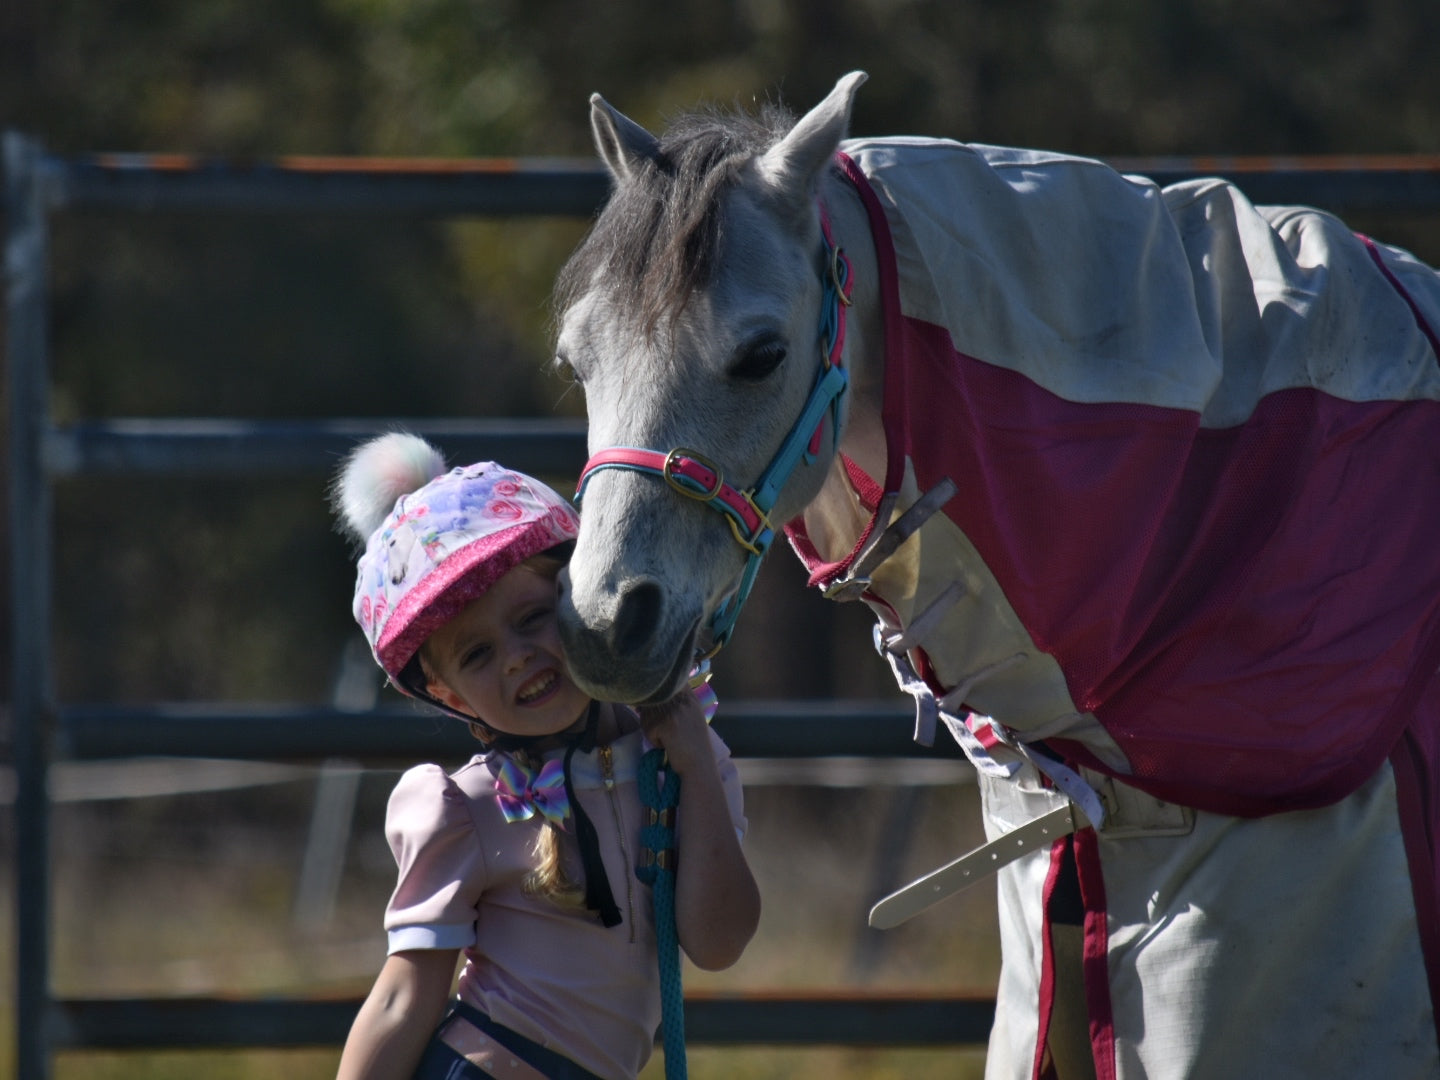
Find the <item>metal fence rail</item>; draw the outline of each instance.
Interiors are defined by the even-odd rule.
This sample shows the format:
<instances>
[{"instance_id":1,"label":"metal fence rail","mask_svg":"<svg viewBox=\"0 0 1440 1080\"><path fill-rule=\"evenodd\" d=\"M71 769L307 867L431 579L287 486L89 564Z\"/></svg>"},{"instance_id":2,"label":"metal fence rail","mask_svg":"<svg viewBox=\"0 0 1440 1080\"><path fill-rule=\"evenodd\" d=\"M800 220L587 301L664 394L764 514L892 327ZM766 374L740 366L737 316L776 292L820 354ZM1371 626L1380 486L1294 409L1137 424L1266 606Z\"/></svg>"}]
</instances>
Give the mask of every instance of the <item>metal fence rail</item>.
<instances>
[{"instance_id":1,"label":"metal fence rail","mask_svg":"<svg viewBox=\"0 0 1440 1080\"><path fill-rule=\"evenodd\" d=\"M360 438L390 425L367 421L162 420L137 418L55 425L49 416L49 221L57 212L378 215L592 215L605 197L609 182L597 163L558 160L446 161L304 158L245 163L159 155L50 156L33 138L7 132L3 143L7 336L12 694L9 748L16 774L15 916L16 1076L47 1080L54 1050L98 1047L330 1045L342 1040L357 1003L211 1000L53 1000L49 988L50 883L47 772L51 761L151 754L310 759L325 756L337 743L326 734L342 723L358 758L470 752L468 738L387 712L356 714L278 706L157 705L140 710L103 706L57 708L50 669L52 481L81 473L325 471ZM962 998L695 996L687 1018L694 1041L714 1043L828 1043L910 1045L983 1042L994 1002ZM1118 159L1112 165L1166 183L1210 175L1233 179L1257 202L1310 204L1334 210L1433 213L1440 209L1440 157ZM895 756L913 752L905 709L855 703L733 703L719 723L737 756L813 756L817 744L838 755ZM571 421L425 421L405 426L436 437L467 459L498 458L539 474L575 474L584 456L583 426Z\"/></svg>"},{"instance_id":2,"label":"metal fence rail","mask_svg":"<svg viewBox=\"0 0 1440 1080\"><path fill-rule=\"evenodd\" d=\"M230 419L172 419L124 418L56 426L42 431L41 456L48 474L55 478L84 473L244 474L309 471L329 475L338 461L362 439L398 426L443 444L456 460L504 460L520 470L541 475L577 475L585 458L585 429L582 421L559 418L523 420L494 419L437 421L432 419L279 421Z\"/></svg>"},{"instance_id":3,"label":"metal fence rail","mask_svg":"<svg viewBox=\"0 0 1440 1080\"><path fill-rule=\"evenodd\" d=\"M338 215L367 214L433 216L589 216L608 195L608 177L595 161L556 159L499 159L443 160L364 158L291 157L246 163L180 155L102 154L66 159L45 157L39 165L52 210L310 214Z\"/></svg>"},{"instance_id":4,"label":"metal fence rail","mask_svg":"<svg viewBox=\"0 0 1440 1080\"><path fill-rule=\"evenodd\" d=\"M693 993L686 997L686 1042L698 1045L833 1045L904 1047L980 1044L987 1038L995 1010L990 998L883 994L848 995L732 994ZM358 1001L237 1001L230 998L128 1000L74 999L57 1003L51 1015L56 1049L231 1048L339 1046L343 1042L356 1013Z\"/></svg>"},{"instance_id":5,"label":"metal fence rail","mask_svg":"<svg viewBox=\"0 0 1440 1080\"><path fill-rule=\"evenodd\" d=\"M589 216L600 206L608 191L608 176L596 161L555 159L438 160L295 157L248 163L179 155L101 154L66 159L41 155L35 162L47 209L54 211L113 211L417 216L500 215ZM1202 177L1217 177L1235 181L1255 203L1297 203L1344 211L1433 212L1436 208L1440 155L1218 156L1193 157L1116 157L1107 162L1122 172L1146 176L1164 185Z\"/></svg>"},{"instance_id":6,"label":"metal fence rail","mask_svg":"<svg viewBox=\"0 0 1440 1080\"><path fill-rule=\"evenodd\" d=\"M464 727L404 705L357 713L315 706L259 705L156 704L145 707L70 706L57 710L56 749L62 759L89 760L136 756L195 757L319 762L335 757L335 747L344 745L346 757L362 761L440 759L465 760L475 752L475 742ZM958 748L948 743L920 752L912 740L913 714L899 701L879 703L836 701L729 702L713 724L736 757L903 757L916 756L962 758Z\"/></svg>"}]
</instances>

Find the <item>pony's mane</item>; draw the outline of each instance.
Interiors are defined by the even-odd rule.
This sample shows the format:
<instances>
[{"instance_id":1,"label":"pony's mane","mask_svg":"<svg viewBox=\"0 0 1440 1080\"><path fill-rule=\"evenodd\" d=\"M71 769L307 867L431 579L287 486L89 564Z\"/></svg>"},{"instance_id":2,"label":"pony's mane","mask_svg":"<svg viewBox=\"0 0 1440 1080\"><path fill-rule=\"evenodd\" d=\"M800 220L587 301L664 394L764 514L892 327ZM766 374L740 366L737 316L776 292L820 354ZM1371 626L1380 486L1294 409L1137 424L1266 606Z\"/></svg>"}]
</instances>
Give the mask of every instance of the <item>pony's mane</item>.
<instances>
[{"instance_id":1,"label":"pony's mane","mask_svg":"<svg viewBox=\"0 0 1440 1080\"><path fill-rule=\"evenodd\" d=\"M561 270L555 291L556 311L562 313L600 280L622 306L639 312L644 333L651 335L662 320L678 315L692 294L709 283L722 233L721 196L737 179L745 163L774 145L794 125L794 116L781 106L765 103L758 112L703 110L680 116L660 137L657 158L644 163L626 183L617 185L590 233Z\"/></svg>"}]
</instances>

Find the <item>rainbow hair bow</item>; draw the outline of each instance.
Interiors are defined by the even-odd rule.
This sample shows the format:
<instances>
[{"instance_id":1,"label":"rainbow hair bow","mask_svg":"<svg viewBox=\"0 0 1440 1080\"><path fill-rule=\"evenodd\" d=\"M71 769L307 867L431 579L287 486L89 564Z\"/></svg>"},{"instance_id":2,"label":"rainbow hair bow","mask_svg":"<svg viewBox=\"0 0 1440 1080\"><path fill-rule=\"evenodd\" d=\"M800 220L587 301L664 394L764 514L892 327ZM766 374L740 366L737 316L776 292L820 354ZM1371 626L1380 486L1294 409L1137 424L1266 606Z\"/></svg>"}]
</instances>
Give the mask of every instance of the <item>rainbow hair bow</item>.
<instances>
[{"instance_id":1,"label":"rainbow hair bow","mask_svg":"<svg viewBox=\"0 0 1440 1080\"><path fill-rule=\"evenodd\" d=\"M495 779L497 801L507 822L512 823L529 819L537 813L562 829L570 813L570 804L566 789L563 765L560 759L551 759L536 773L506 756Z\"/></svg>"}]
</instances>

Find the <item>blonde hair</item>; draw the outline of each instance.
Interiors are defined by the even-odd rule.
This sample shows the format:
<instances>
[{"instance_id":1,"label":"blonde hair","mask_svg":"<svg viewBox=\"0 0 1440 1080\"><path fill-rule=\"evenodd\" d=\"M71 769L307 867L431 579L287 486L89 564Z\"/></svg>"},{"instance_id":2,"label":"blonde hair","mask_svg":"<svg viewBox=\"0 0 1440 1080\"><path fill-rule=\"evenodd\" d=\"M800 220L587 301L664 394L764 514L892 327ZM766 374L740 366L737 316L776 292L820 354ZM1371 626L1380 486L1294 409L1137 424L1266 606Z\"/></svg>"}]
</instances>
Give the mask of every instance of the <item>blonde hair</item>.
<instances>
[{"instance_id":1,"label":"blonde hair","mask_svg":"<svg viewBox=\"0 0 1440 1080\"><path fill-rule=\"evenodd\" d=\"M546 818L543 823L532 850L537 863L522 882L522 891L526 896L547 901L566 910L579 910L585 907L585 889L572 880L564 870L561 840L564 830ZM534 772L542 764L524 751L516 751L511 754L518 763Z\"/></svg>"}]
</instances>

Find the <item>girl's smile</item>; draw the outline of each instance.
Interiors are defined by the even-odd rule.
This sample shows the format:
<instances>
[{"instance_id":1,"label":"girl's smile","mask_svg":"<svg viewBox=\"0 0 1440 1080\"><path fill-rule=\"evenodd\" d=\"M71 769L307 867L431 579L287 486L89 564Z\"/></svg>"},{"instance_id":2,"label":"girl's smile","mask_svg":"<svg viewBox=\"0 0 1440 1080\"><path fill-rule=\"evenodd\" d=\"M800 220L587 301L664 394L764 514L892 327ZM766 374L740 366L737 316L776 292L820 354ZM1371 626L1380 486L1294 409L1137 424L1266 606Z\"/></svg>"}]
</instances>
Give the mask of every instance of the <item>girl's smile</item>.
<instances>
[{"instance_id":1,"label":"girl's smile","mask_svg":"<svg viewBox=\"0 0 1440 1080\"><path fill-rule=\"evenodd\" d=\"M558 690L560 683L559 677L552 671L547 670L523 685L517 695L517 699L521 704L532 705L552 692Z\"/></svg>"}]
</instances>

